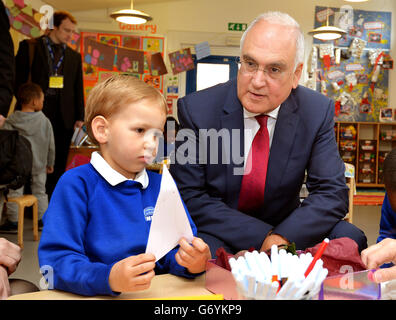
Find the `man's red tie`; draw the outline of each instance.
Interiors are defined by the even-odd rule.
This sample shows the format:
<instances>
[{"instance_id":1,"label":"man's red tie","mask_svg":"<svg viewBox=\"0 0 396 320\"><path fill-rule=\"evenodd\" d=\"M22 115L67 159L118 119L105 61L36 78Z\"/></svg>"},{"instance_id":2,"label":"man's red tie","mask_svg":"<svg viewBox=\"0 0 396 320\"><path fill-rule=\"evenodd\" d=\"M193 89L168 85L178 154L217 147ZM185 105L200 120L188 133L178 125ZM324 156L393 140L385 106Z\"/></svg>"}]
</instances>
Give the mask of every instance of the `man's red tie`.
<instances>
[{"instance_id":1,"label":"man's red tie","mask_svg":"<svg viewBox=\"0 0 396 320\"><path fill-rule=\"evenodd\" d=\"M253 140L252 146L251 146L245 168L244 175L242 179L241 189L239 197L238 210L245 212L251 212L260 207L263 203L268 160L269 156L269 134L267 128L267 122L268 116L264 115L260 115L255 118L259 122L260 127Z\"/></svg>"}]
</instances>

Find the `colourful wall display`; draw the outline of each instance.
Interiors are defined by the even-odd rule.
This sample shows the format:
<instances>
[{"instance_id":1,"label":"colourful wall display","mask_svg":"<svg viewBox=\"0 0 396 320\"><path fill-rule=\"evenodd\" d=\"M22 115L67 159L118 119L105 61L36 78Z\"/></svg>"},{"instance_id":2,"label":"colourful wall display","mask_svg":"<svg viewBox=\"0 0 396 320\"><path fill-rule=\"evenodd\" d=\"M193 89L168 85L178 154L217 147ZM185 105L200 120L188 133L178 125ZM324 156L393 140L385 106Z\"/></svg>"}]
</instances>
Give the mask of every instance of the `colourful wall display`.
<instances>
[{"instance_id":1,"label":"colourful wall display","mask_svg":"<svg viewBox=\"0 0 396 320\"><path fill-rule=\"evenodd\" d=\"M347 31L346 35L338 40L323 42L314 38L314 45L318 48L316 78L316 89L327 95L335 101L335 121L379 121L381 110L388 107L389 68L386 68L384 61L390 58L389 54L391 34L391 12L378 12L359 10L352 10L350 6L345 6L341 8L332 8L316 6L315 11L315 28L326 24L327 15L329 15L329 25L334 25Z\"/></svg>"},{"instance_id":2,"label":"colourful wall display","mask_svg":"<svg viewBox=\"0 0 396 320\"><path fill-rule=\"evenodd\" d=\"M42 19L43 15L34 9L32 7L30 4L26 4L23 0L6 0L5 3L6 9L10 22L10 26L14 29L31 38L40 36L40 20Z\"/></svg>"},{"instance_id":3,"label":"colourful wall display","mask_svg":"<svg viewBox=\"0 0 396 320\"><path fill-rule=\"evenodd\" d=\"M164 49L164 38L160 37L134 36L128 35L87 32L81 32L80 37L80 45L83 62L83 74L85 97L96 83L105 79L114 74L127 74L143 80L163 92L163 76L167 71L163 61Z\"/></svg>"}]
</instances>

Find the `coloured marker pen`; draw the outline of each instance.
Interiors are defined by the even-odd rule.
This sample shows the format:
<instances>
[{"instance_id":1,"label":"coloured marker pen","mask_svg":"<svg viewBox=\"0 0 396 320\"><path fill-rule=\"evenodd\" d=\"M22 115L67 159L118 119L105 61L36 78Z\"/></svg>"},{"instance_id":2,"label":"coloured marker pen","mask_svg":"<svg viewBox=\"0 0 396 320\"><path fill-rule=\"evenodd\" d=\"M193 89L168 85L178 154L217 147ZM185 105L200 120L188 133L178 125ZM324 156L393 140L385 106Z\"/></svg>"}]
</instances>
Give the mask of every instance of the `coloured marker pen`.
<instances>
[{"instance_id":1,"label":"coloured marker pen","mask_svg":"<svg viewBox=\"0 0 396 320\"><path fill-rule=\"evenodd\" d=\"M279 273L278 275L279 269L279 260L278 249L277 245L272 245L271 250L271 260L272 282L277 281L279 281Z\"/></svg>"},{"instance_id":2,"label":"coloured marker pen","mask_svg":"<svg viewBox=\"0 0 396 320\"><path fill-rule=\"evenodd\" d=\"M321 244L312 261L306 270L304 274L305 277L307 277L313 268L317 260L320 259L329 242L329 238L325 238Z\"/></svg>"},{"instance_id":3,"label":"coloured marker pen","mask_svg":"<svg viewBox=\"0 0 396 320\"><path fill-rule=\"evenodd\" d=\"M272 271L271 262L268 256L265 252L262 252L257 256L261 270L264 272L266 281L267 280L270 281L272 280Z\"/></svg>"}]
</instances>

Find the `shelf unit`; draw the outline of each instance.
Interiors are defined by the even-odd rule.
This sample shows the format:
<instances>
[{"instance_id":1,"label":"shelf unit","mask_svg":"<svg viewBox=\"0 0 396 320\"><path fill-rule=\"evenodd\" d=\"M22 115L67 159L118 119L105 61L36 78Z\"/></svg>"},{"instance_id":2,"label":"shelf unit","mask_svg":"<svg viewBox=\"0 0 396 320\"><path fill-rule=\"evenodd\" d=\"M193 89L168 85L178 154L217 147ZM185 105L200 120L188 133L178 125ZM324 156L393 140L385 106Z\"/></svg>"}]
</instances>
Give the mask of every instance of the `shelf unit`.
<instances>
[{"instance_id":1,"label":"shelf unit","mask_svg":"<svg viewBox=\"0 0 396 320\"><path fill-rule=\"evenodd\" d=\"M355 165L355 178L357 187L384 187L383 181L382 168L383 161L389 151L396 147L396 123L362 122L335 122L335 133L339 152L341 157L345 162Z\"/></svg>"}]
</instances>

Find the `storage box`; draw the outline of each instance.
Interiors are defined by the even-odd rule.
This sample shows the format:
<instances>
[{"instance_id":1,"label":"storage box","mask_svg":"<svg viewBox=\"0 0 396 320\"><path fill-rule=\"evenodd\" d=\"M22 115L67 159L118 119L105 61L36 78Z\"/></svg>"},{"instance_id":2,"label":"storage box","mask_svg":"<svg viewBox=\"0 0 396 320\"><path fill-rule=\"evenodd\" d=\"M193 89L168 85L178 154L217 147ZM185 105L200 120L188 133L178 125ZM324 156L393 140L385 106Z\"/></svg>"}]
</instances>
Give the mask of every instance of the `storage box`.
<instances>
[{"instance_id":1,"label":"storage box","mask_svg":"<svg viewBox=\"0 0 396 320\"><path fill-rule=\"evenodd\" d=\"M381 285L371 281L368 275L371 270L366 270L364 271L347 273L343 275L328 277L324 280L319 296L319 300L377 300L381 299Z\"/></svg>"}]
</instances>

